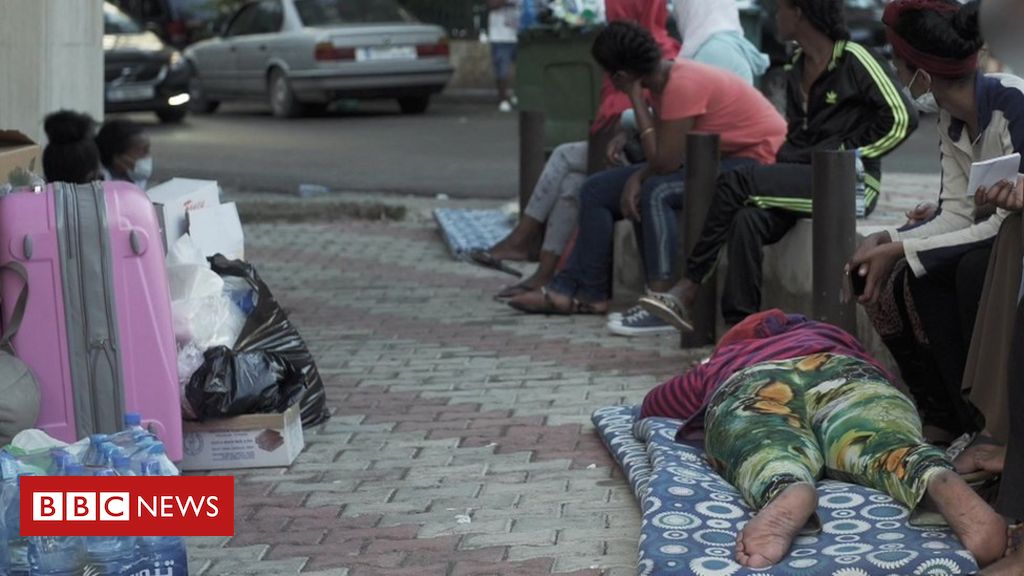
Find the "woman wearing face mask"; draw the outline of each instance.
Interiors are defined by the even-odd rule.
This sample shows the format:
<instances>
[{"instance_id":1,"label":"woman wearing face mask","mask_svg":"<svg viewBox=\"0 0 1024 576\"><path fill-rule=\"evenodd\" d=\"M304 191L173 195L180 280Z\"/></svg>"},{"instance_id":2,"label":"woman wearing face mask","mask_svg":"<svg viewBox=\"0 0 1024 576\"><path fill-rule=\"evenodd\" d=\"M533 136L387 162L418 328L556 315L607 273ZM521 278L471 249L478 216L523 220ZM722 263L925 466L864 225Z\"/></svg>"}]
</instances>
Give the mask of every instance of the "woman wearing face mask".
<instances>
[{"instance_id":1,"label":"woman wearing face mask","mask_svg":"<svg viewBox=\"0 0 1024 576\"><path fill-rule=\"evenodd\" d=\"M116 119L105 122L96 138L96 144L99 149L105 180L128 181L145 190L153 170L153 161L150 149L150 140L140 125L127 120Z\"/></svg>"},{"instance_id":2,"label":"woman wearing face mask","mask_svg":"<svg viewBox=\"0 0 1024 576\"><path fill-rule=\"evenodd\" d=\"M933 424L932 439L939 441L982 428L984 418L961 396L960 387L990 248L1007 212L988 203L988 190L967 190L972 163L1024 151L1024 80L1010 75L984 75L977 71L978 52L983 43L979 30L977 1L962 6L954 0L896 0L886 8L884 23L893 48L898 75L916 101L925 104L933 98L939 109L938 129L942 183L936 209L916 213L903 228L887 230L868 237L854 255L848 267L866 281L860 300L899 366L904 379L916 399L926 425Z\"/></svg>"}]
</instances>

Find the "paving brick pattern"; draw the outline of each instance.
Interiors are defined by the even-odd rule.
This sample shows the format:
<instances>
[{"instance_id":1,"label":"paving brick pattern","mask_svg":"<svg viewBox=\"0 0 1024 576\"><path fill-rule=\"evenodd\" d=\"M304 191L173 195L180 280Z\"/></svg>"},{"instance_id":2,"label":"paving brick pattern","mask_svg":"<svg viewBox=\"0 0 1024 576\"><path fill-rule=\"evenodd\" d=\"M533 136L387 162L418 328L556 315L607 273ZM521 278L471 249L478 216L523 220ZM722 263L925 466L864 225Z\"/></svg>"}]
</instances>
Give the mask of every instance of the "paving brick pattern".
<instances>
[{"instance_id":1,"label":"paving brick pattern","mask_svg":"<svg viewBox=\"0 0 1024 576\"><path fill-rule=\"evenodd\" d=\"M676 349L674 336L632 340L608 336L599 317L525 317L490 299L507 278L451 259L430 223L392 224L351 221L325 225L260 225L247 227L247 252L301 330L318 360L333 417L327 424L306 433L306 449L290 468L237 471L236 536L191 541L191 559L195 574L434 575L633 574L639 515L631 494L591 427L588 414L599 405L639 401L649 388L699 357Z\"/></svg>"},{"instance_id":2,"label":"paving brick pattern","mask_svg":"<svg viewBox=\"0 0 1024 576\"><path fill-rule=\"evenodd\" d=\"M235 537L194 539L189 543L193 575L427 575L633 575L639 522L639 511L626 485L590 426L589 413L598 406L639 401L649 388L698 359L701 351L679 351L674 335L630 340L606 334L603 318L523 316L490 299L508 278L451 259L430 222L378 223L348 221L329 224L262 224L246 227L247 252L307 339L324 377L332 420L306 434L306 448L290 468L238 471ZM904 184L915 194L890 194L886 201L896 209L915 204L929 184L908 179Z\"/></svg>"}]
</instances>

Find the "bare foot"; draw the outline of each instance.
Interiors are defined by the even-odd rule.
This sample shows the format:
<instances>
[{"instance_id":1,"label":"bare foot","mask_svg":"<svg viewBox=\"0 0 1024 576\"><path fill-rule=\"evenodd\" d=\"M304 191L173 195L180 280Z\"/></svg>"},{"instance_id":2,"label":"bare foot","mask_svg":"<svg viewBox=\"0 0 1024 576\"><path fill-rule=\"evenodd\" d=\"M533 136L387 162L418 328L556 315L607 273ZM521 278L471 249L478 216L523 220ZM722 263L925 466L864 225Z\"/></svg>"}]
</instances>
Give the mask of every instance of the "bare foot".
<instances>
[{"instance_id":1,"label":"bare foot","mask_svg":"<svg viewBox=\"0 0 1024 576\"><path fill-rule=\"evenodd\" d=\"M1024 576L1024 546L1022 546L1001 560L987 567L978 574L981 576Z\"/></svg>"},{"instance_id":2,"label":"bare foot","mask_svg":"<svg viewBox=\"0 0 1024 576\"><path fill-rule=\"evenodd\" d=\"M998 473L1002 473L1005 463L1006 447L992 444L979 444L970 447L963 451L954 461L954 465L958 473L962 475L980 471Z\"/></svg>"},{"instance_id":3,"label":"bare foot","mask_svg":"<svg viewBox=\"0 0 1024 576\"><path fill-rule=\"evenodd\" d=\"M928 485L927 494L964 545L974 556L980 567L985 567L1002 557L1006 549L1006 524L1003 518L996 512L954 472L946 470L933 476Z\"/></svg>"},{"instance_id":4,"label":"bare foot","mask_svg":"<svg viewBox=\"0 0 1024 576\"><path fill-rule=\"evenodd\" d=\"M793 540L805 525L817 507L817 493L813 485L805 483L798 483L790 486L780 493L745 526L737 538L736 559L739 564L753 568L764 568L779 562L784 558L791 546Z\"/></svg>"}]
</instances>

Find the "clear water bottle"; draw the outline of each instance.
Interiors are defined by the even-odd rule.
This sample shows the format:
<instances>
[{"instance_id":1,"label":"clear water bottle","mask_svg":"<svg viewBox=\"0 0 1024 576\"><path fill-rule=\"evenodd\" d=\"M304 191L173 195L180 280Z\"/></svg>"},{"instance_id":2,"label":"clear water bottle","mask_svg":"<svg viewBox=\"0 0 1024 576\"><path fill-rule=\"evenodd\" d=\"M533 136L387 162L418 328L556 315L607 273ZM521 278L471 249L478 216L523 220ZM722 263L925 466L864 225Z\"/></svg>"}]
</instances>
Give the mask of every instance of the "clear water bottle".
<instances>
[{"instance_id":1,"label":"clear water bottle","mask_svg":"<svg viewBox=\"0 0 1024 576\"><path fill-rule=\"evenodd\" d=\"M101 451L102 445L109 441L109 436L106 434L94 434L89 437L89 445L81 462L86 466L97 466L101 465L102 459L102 453Z\"/></svg>"},{"instance_id":2,"label":"clear water bottle","mask_svg":"<svg viewBox=\"0 0 1024 576\"><path fill-rule=\"evenodd\" d=\"M13 480L17 478L18 474L18 466L17 459L6 450L2 450L0 453L0 477L3 480Z\"/></svg>"},{"instance_id":3,"label":"clear water bottle","mask_svg":"<svg viewBox=\"0 0 1024 576\"><path fill-rule=\"evenodd\" d=\"M124 428L120 431L110 436L110 441L117 446L123 449L130 450L139 442L144 438L152 436L142 425L142 419L140 414L131 412L125 414L124 419Z\"/></svg>"},{"instance_id":4,"label":"clear water bottle","mask_svg":"<svg viewBox=\"0 0 1024 576\"><path fill-rule=\"evenodd\" d=\"M112 467L115 473L119 476L134 476L136 475L132 469L131 460L124 452L120 452L113 457L112 463Z\"/></svg>"},{"instance_id":5,"label":"clear water bottle","mask_svg":"<svg viewBox=\"0 0 1024 576\"><path fill-rule=\"evenodd\" d=\"M152 567L172 576L187 574L187 550L185 541L183 537L169 536L139 536L137 548L141 565L147 568ZM141 471L143 476L161 476L166 469L160 458L151 456L143 461ZM177 475L176 468L174 474L169 475Z\"/></svg>"},{"instance_id":6,"label":"clear water bottle","mask_svg":"<svg viewBox=\"0 0 1024 576\"><path fill-rule=\"evenodd\" d=\"M9 576L28 576L29 572L28 549L28 539L20 535L20 477L4 480L2 495L2 504L7 540L7 545L9 560Z\"/></svg>"},{"instance_id":7,"label":"clear water bottle","mask_svg":"<svg viewBox=\"0 0 1024 576\"><path fill-rule=\"evenodd\" d=\"M171 476L175 476L179 475L179 471L167 455L165 447L162 442L157 442L150 446L147 450L148 459L156 461L158 465L158 473L149 475Z\"/></svg>"},{"instance_id":8,"label":"clear water bottle","mask_svg":"<svg viewBox=\"0 0 1024 576\"><path fill-rule=\"evenodd\" d=\"M0 576L8 576L10 573L9 557L7 537L7 531L5 526L5 522L0 521Z\"/></svg>"},{"instance_id":9,"label":"clear water bottle","mask_svg":"<svg viewBox=\"0 0 1024 576\"><path fill-rule=\"evenodd\" d=\"M135 537L115 536L92 536L84 538L85 558L89 567L88 575L93 576L122 576L131 565L134 558L136 542ZM117 476L116 472L111 469L102 469L94 475L99 476Z\"/></svg>"},{"instance_id":10,"label":"clear water bottle","mask_svg":"<svg viewBox=\"0 0 1024 576\"><path fill-rule=\"evenodd\" d=\"M74 458L72 455L61 449L55 449L51 451L51 463L47 470L47 474L51 476L65 476L67 467L75 462Z\"/></svg>"},{"instance_id":11,"label":"clear water bottle","mask_svg":"<svg viewBox=\"0 0 1024 576\"><path fill-rule=\"evenodd\" d=\"M73 462L67 466L65 470L65 476L83 476L87 475L85 467L81 463Z\"/></svg>"},{"instance_id":12,"label":"clear water bottle","mask_svg":"<svg viewBox=\"0 0 1024 576\"><path fill-rule=\"evenodd\" d=\"M83 538L68 536L34 536L28 538L29 576L81 576L85 566L85 551Z\"/></svg>"}]
</instances>

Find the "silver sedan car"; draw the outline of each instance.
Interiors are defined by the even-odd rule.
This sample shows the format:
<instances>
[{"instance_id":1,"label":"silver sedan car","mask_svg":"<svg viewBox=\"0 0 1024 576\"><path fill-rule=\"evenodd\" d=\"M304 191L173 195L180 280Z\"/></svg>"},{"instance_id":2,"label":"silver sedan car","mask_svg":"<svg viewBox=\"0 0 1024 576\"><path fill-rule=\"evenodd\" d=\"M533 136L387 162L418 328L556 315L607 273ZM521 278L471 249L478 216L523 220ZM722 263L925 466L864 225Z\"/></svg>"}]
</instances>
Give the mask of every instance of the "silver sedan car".
<instances>
[{"instance_id":1,"label":"silver sedan car","mask_svg":"<svg viewBox=\"0 0 1024 576\"><path fill-rule=\"evenodd\" d=\"M432 95L441 91L452 75L447 37L441 27L418 23L393 0L257 0L244 5L229 19L220 36L193 45L184 52L192 72L190 92L193 109L199 112L213 112L223 100L268 99L275 116L293 117L341 98L396 98L404 113L414 114L426 111Z\"/></svg>"}]
</instances>

